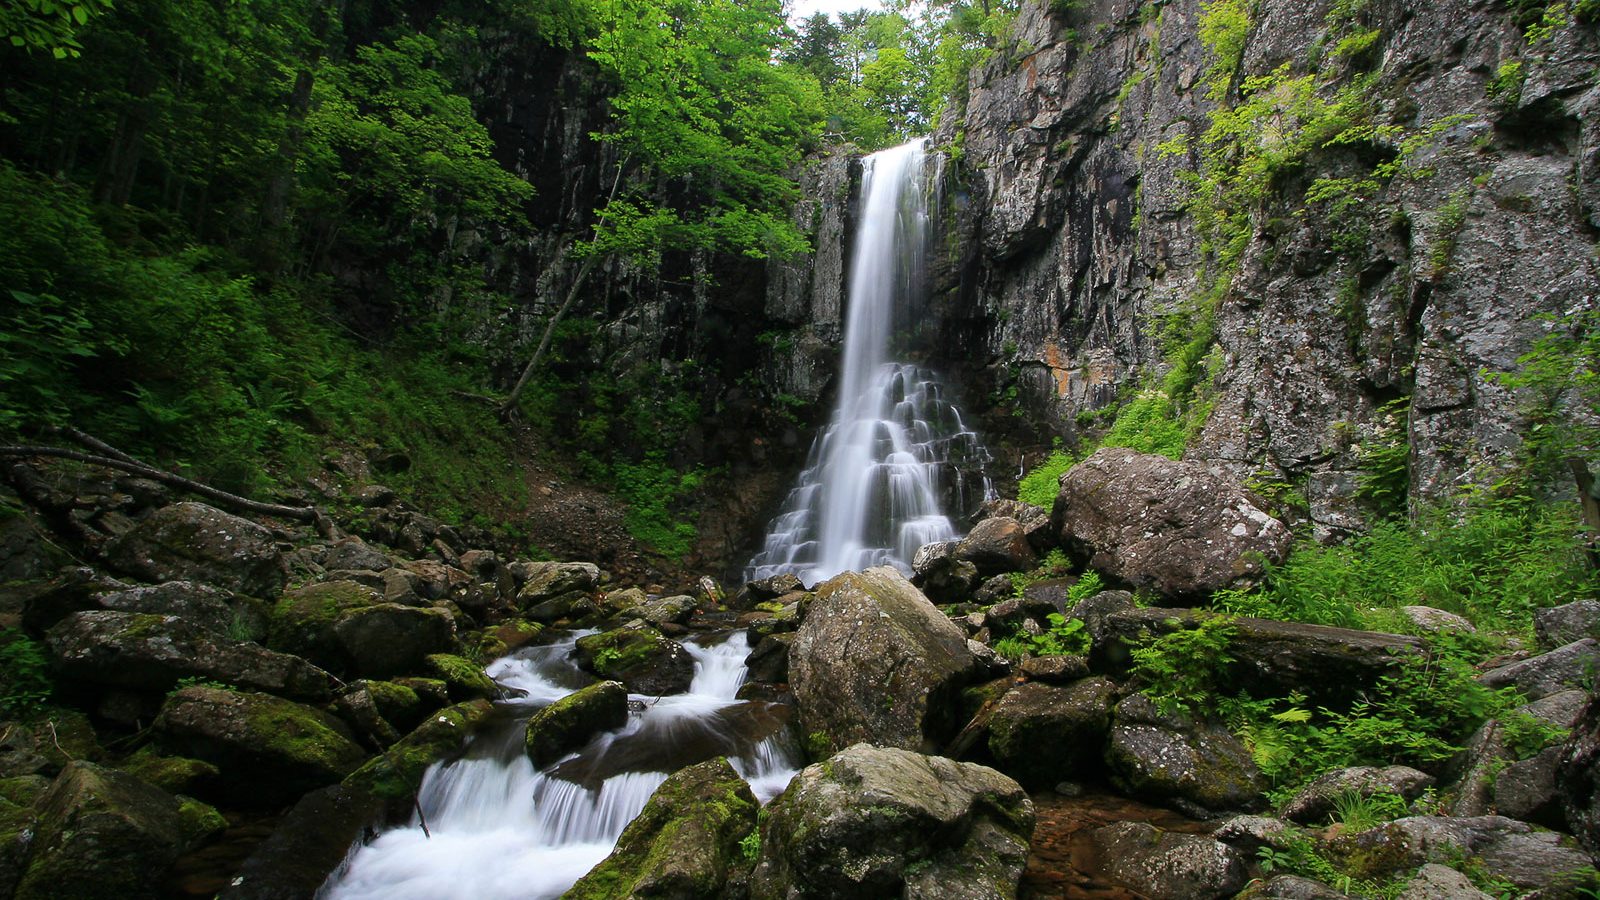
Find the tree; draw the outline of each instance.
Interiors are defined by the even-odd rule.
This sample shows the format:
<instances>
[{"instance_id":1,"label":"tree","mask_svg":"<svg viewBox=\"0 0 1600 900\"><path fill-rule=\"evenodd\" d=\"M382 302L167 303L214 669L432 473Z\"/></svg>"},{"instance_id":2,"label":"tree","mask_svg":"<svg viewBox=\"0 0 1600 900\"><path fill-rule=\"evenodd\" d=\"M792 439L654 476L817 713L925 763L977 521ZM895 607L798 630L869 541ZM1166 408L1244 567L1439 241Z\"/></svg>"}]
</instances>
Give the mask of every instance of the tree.
<instances>
[{"instance_id":1,"label":"tree","mask_svg":"<svg viewBox=\"0 0 1600 900\"><path fill-rule=\"evenodd\" d=\"M75 58L81 55L82 46L77 39L78 32L93 20L112 8L112 0L0 0L0 32L13 47L48 53L56 59Z\"/></svg>"}]
</instances>

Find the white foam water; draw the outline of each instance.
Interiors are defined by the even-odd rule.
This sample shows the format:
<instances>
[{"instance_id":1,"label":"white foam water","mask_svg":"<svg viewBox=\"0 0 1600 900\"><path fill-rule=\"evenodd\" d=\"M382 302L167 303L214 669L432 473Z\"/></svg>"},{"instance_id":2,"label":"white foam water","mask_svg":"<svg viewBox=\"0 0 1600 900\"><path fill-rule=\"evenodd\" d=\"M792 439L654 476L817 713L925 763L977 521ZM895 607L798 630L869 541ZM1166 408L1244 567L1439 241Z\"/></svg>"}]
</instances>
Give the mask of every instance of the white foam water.
<instances>
[{"instance_id":1,"label":"white foam water","mask_svg":"<svg viewBox=\"0 0 1600 900\"><path fill-rule=\"evenodd\" d=\"M780 793L796 772L799 756L783 729L755 741L742 739L725 717L750 705L734 699L746 673L747 639L741 632L713 645L685 644L695 661L695 675L688 694L656 698L631 695L635 711L623 728L603 736L544 772L536 771L523 751L522 733L526 715L581 686L587 679L567 658L577 637L494 661L486 670L515 697L506 704L522 714L505 727L476 737L461 760L432 766L425 775L418 799L429 831L416 819L356 847L318 895L333 900L434 900L458 898L533 900L558 897L610 852L625 826L639 813L668 772L649 768L652 750L671 756L689 735L725 753L763 803ZM593 776L588 784L552 774L565 765L582 763Z\"/></svg>"}]
</instances>

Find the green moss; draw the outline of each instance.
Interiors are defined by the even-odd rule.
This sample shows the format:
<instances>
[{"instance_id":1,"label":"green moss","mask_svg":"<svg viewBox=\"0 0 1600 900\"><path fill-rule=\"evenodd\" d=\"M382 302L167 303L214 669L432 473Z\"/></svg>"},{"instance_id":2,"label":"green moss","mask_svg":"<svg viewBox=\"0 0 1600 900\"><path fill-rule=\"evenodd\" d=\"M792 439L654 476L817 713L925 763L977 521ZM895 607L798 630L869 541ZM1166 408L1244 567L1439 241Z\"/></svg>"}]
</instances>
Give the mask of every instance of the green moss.
<instances>
[{"instance_id":1,"label":"green moss","mask_svg":"<svg viewBox=\"0 0 1600 900\"><path fill-rule=\"evenodd\" d=\"M628 628L623 628L580 639L577 643L578 652L592 661L593 670L602 677L613 678L649 661L661 651L664 638L652 631Z\"/></svg>"},{"instance_id":2,"label":"green moss","mask_svg":"<svg viewBox=\"0 0 1600 900\"><path fill-rule=\"evenodd\" d=\"M251 735L261 742L266 755L290 759L330 772L345 772L354 767L353 760L365 754L337 730L315 709L267 695L239 693L248 699L245 714Z\"/></svg>"},{"instance_id":3,"label":"green moss","mask_svg":"<svg viewBox=\"0 0 1600 900\"><path fill-rule=\"evenodd\" d=\"M445 682L450 698L457 701L476 698L491 698L497 693L495 685L480 666L460 656L451 654L432 654L424 658L430 673L436 675Z\"/></svg>"},{"instance_id":4,"label":"green moss","mask_svg":"<svg viewBox=\"0 0 1600 900\"><path fill-rule=\"evenodd\" d=\"M49 779L39 775L25 775L0 779L0 799L17 807L29 807L50 784Z\"/></svg>"},{"instance_id":5,"label":"green moss","mask_svg":"<svg viewBox=\"0 0 1600 900\"><path fill-rule=\"evenodd\" d=\"M181 827L187 844L194 846L225 830L229 824L217 809L208 804L189 797L179 797L180 804L178 810Z\"/></svg>"},{"instance_id":6,"label":"green moss","mask_svg":"<svg viewBox=\"0 0 1600 900\"><path fill-rule=\"evenodd\" d=\"M189 758L161 755L150 747L144 747L120 766L126 772L171 794L191 793L197 784L216 778L220 775L220 769L208 762Z\"/></svg>"},{"instance_id":7,"label":"green moss","mask_svg":"<svg viewBox=\"0 0 1600 900\"><path fill-rule=\"evenodd\" d=\"M374 590L348 580L307 585L284 593L270 610L268 626L268 639L272 646L298 652L302 650L345 612L382 603L381 597Z\"/></svg>"},{"instance_id":8,"label":"green moss","mask_svg":"<svg viewBox=\"0 0 1600 900\"><path fill-rule=\"evenodd\" d=\"M370 760L344 779L344 784L367 790L380 797L391 799L407 798L414 795L428 766L458 749L475 728L493 713L493 706L488 700L478 699L451 706L435 713L402 740Z\"/></svg>"},{"instance_id":9,"label":"green moss","mask_svg":"<svg viewBox=\"0 0 1600 900\"><path fill-rule=\"evenodd\" d=\"M425 713L423 701L416 690L403 684L386 681L366 681L365 686L381 716L391 724L399 722L402 728L419 720ZM447 695L448 689L442 682L438 682L441 694Z\"/></svg>"}]
</instances>

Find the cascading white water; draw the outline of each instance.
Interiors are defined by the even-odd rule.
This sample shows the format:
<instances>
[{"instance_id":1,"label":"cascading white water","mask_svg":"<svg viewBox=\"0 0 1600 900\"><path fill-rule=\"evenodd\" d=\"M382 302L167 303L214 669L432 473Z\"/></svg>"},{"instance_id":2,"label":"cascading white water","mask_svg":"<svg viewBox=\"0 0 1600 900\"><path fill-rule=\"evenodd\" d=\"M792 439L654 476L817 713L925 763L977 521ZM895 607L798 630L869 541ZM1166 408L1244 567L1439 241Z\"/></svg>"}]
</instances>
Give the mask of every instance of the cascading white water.
<instances>
[{"instance_id":1,"label":"cascading white water","mask_svg":"<svg viewBox=\"0 0 1600 900\"><path fill-rule=\"evenodd\" d=\"M956 504L966 505L974 492L986 498L992 491L985 477L969 485L960 474L965 466L980 469L987 453L932 375L911 364L889 360L896 312L919 286L927 225L929 186L937 177L921 139L870 155L864 162L863 207L853 251L839 393L832 421L813 444L807 465L769 530L764 546L745 569L747 581L792 572L811 585L841 572L889 564L908 572L911 559L922 544L954 538L958 531L941 507L940 493L952 494Z\"/></svg>"},{"instance_id":2,"label":"cascading white water","mask_svg":"<svg viewBox=\"0 0 1600 900\"><path fill-rule=\"evenodd\" d=\"M425 775L418 798L430 833L416 820L355 848L318 896L332 900L436 900L455 898L533 900L558 897L610 852L620 834L671 770L699 759L725 755L763 803L780 793L798 769L799 754L783 727L768 727L769 704L736 701L735 694L745 678L746 637L741 632L716 645L685 644L695 659L696 672L689 693L661 698L630 696L636 709L627 724L542 772L535 770L523 751L522 732L528 715L590 680L567 659L577 637L496 660L487 671L501 686L524 695L505 704L519 714L503 727L477 736L462 759L432 766Z\"/></svg>"}]
</instances>

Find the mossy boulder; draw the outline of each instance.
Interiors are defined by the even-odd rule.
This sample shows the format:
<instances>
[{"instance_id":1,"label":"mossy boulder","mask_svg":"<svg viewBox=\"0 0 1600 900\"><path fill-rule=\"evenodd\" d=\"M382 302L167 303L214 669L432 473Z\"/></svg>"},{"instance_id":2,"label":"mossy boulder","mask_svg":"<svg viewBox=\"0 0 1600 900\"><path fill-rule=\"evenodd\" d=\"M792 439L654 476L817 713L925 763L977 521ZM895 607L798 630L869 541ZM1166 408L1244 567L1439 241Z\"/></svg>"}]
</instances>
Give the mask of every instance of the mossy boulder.
<instances>
[{"instance_id":1,"label":"mossy boulder","mask_svg":"<svg viewBox=\"0 0 1600 900\"><path fill-rule=\"evenodd\" d=\"M365 762L367 754L356 744L344 723L320 710L268 695L194 686L171 693L154 725L159 743L172 752L209 761L223 772L217 795L236 804L269 806L288 801L312 789L340 781Z\"/></svg>"},{"instance_id":2,"label":"mossy boulder","mask_svg":"<svg viewBox=\"0 0 1600 900\"><path fill-rule=\"evenodd\" d=\"M581 638L576 643L577 660L580 666L600 677L623 682L631 692L656 696L686 692L693 678L695 663L683 646L638 622L610 631Z\"/></svg>"},{"instance_id":3,"label":"mossy boulder","mask_svg":"<svg viewBox=\"0 0 1600 900\"><path fill-rule=\"evenodd\" d=\"M425 703L414 688L393 681L364 680L353 683L352 687L364 688L371 697L380 715L397 730L403 733L415 728L438 705Z\"/></svg>"},{"instance_id":4,"label":"mossy boulder","mask_svg":"<svg viewBox=\"0 0 1600 900\"><path fill-rule=\"evenodd\" d=\"M538 623L522 619L513 619L497 626L488 633L504 648L499 655L512 652L537 640L544 630L544 626Z\"/></svg>"},{"instance_id":5,"label":"mossy boulder","mask_svg":"<svg viewBox=\"0 0 1600 900\"><path fill-rule=\"evenodd\" d=\"M385 603L349 611L341 616L333 626L333 633L343 657L347 661L346 672L370 678L386 678L417 671L429 655L449 652L455 648L456 619L448 610L436 607L421 608L392 603Z\"/></svg>"},{"instance_id":6,"label":"mossy boulder","mask_svg":"<svg viewBox=\"0 0 1600 900\"><path fill-rule=\"evenodd\" d=\"M0 897L11 897L26 871L37 831L38 817L31 805L18 805L0 802Z\"/></svg>"},{"instance_id":7,"label":"mossy boulder","mask_svg":"<svg viewBox=\"0 0 1600 900\"><path fill-rule=\"evenodd\" d=\"M269 616L268 643L272 648L318 661L343 663L332 628L340 617L348 612L384 603L382 596L372 588L353 581L331 581L307 585L286 591L277 601Z\"/></svg>"},{"instance_id":8,"label":"mossy boulder","mask_svg":"<svg viewBox=\"0 0 1600 900\"><path fill-rule=\"evenodd\" d=\"M46 707L41 716L25 723L11 722L0 725L0 778L43 774L53 775L73 760L100 761L105 755L98 742L98 737L87 715L78 710L67 707Z\"/></svg>"},{"instance_id":9,"label":"mossy boulder","mask_svg":"<svg viewBox=\"0 0 1600 900\"><path fill-rule=\"evenodd\" d=\"M160 508L109 544L104 557L113 568L153 583L177 580L197 581L239 593L270 598L281 590L286 580L286 565L272 533L260 525L200 503L184 502Z\"/></svg>"},{"instance_id":10,"label":"mossy boulder","mask_svg":"<svg viewBox=\"0 0 1600 900\"><path fill-rule=\"evenodd\" d=\"M348 787L369 792L384 799L406 798L414 795L428 766L456 751L477 726L492 714L493 706L488 700L477 699L455 705L436 712L409 734L347 776L342 782Z\"/></svg>"},{"instance_id":11,"label":"mossy boulder","mask_svg":"<svg viewBox=\"0 0 1600 900\"><path fill-rule=\"evenodd\" d=\"M1094 830L1092 840L1109 878L1146 897L1206 900L1232 896L1245 886L1247 879L1247 860L1238 850L1211 837L1168 832L1144 822L1119 822Z\"/></svg>"},{"instance_id":12,"label":"mossy boulder","mask_svg":"<svg viewBox=\"0 0 1600 900\"><path fill-rule=\"evenodd\" d=\"M771 803L760 836L760 857L749 886L752 900L774 900L778 898L1015 897L1035 823L1033 805L1021 785L994 769L900 749L857 744L800 772L784 793Z\"/></svg>"},{"instance_id":13,"label":"mossy boulder","mask_svg":"<svg viewBox=\"0 0 1600 900\"><path fill-rule=\"evenodd\" d=\"M178 756L161 755L153 746L145 746L127 759L119 768L147 783L173 794L192 794L209 792L215 785L221 773L217 766L207 761Z\"/></svg>"},{"instance_id":14,"label":"mossy boulder","mask_svg":"<svg viewBox=\"0 0 1600 900\"><path fill-rule=\"evenodd\" d=\"M49 630L45 638L57 673L66 680L103 687L164 692L185 678L202 678L301 699L322 700L331 696L331 680L327 672L297 656L265 649L250 643L238 643L177 616L105 610L74 612Z\"/></svg>"},{"instance_id":15,"label":"mossy boulder","mask_svg":"<svg viewBox=\"0 0 1600 900\"><path fill-rule=\"evenodd\" d=\"M538 711L530 718L525 731L526 753L536 768L542 769L581 747L599 732L618 728L625 724L628 717L627 688L619 681L603 681L576 691Z\"/></svg>"},{"instance_id":16,"label":"mossy boulder","mask_svg":"<svg viewBox=\"0 0 1600 900\"><path fill-rule=\"evenodd\" d=\"M22 900L87 900L163 897L167 871L180 855L192 846L197 835L177 798L123 772L80 761L69 764L37 803L39 822L32 849L32 858L14 896Z\"/></svg>"},{"instance_id":17,"label":"mossy boulder","mask_svg":"<svg viewBox=\"0 0 1600 900\"><path fill-rule=\"evenodd\" d=\"M512 569L523 583L517 595L517 606L524 610L532 606L569 593L588 594L598 589L601 578L600 568L592 563L574 562L523 562L513 565Z\"/></svg>"},{"instance_id":18,"label":"mossy boulder","mask_svg":"<svg viewBox=\"0 0 1600 900\"><path fill-rule=\"evenodd\" d=\"M385 801L365 791L338 785L315 790L298 801L273 831L241 865L230 887L219 896L225 900L285 900L316 897L328 874L343 862L350 847L365 836L370 825L382 817Z\"/></svg>"},{"instance_id":19,"label":"mossy boulder","mask_svg":"<svg viewBox=\"0 0 1600 900\"><path fill-rule=\"evenodd\" d=\"M1048 788L1064 780L1081 780L1099 766L1100 751L1110 726L1112 710L1117 698L1117 687L1106 678L1086 678L1065 687L1039 683L1022 684L1006 694L994 708L989 721L988 746L998 768L1032 789Z\"/></svg>"},{"instance_id":20,"label":"mossy boulder","mask_svg":"<svg viewBox=\"0 0 1600 900\"><path fill-rule=\"evenodd\" d=\"M429 654L424 660L424 671L445 683L450 699L458 702L463 700L495 697L498 690L494 682L479 665L457 655L445 653Z\"/></svg>"},{"instance_id":21,"label":"mossy boulder","mask_svg":"<svg viewBox=\"0 0 1600 900\"><path fill-rule=\"evenodd\" d=\"M1264 808L1266 781L1245 746L1221 725L1192 720L1182 716L1162 714L1148 698L1136 693L1117 705L1104 756L1115 784L1136 798L1167 804L1203 818L1223 811L1254 811Z\"/></svg>"},{"instance_id":22,"label":"mossy boulder","mask_svg":"<svg viewBox=\"0 0 1600 900\"><path fill-rule=\"evenodd\" d=\"M690 898L722 896L729 874L743 864L741 842L755 830L759 805L747 785L724 759L719 758L682 769L670 776L655 792L640 814L625 828L613 852L562 896L571 900L607 900L619 897L655 897Z\"/></svg>"}]
</instances>

